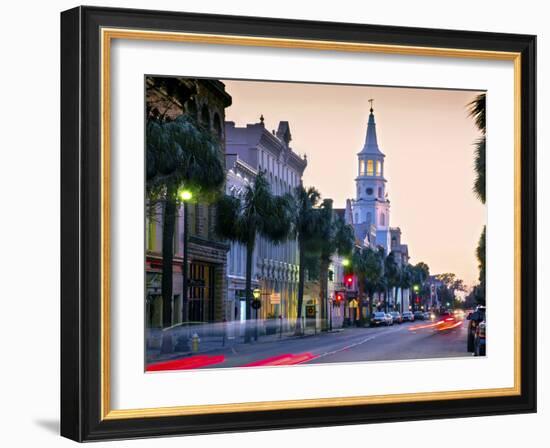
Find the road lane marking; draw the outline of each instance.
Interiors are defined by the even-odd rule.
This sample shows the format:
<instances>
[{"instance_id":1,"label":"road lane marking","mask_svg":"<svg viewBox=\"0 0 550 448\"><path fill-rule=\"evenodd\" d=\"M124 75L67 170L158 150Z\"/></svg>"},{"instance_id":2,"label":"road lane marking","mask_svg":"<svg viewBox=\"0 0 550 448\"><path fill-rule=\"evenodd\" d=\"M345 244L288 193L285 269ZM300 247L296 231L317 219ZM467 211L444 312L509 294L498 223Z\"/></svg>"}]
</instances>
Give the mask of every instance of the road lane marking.
<instances>
[{"instance_id":1,"label":"road lane marking","mask_svg":"<svg viewBox=\"0 0 550 448\"><path fill-rule=\"evenodd\" d=\"M312 358L301 362L305 362L333 355L337 353L351 349L357 346L361 345L374 339L382 335L386 335L400 332L402 329L397 329L392 331L388 331L378 334L370 336L354 343L335 350L323 353Z\"/></svg>"}]
</instances>

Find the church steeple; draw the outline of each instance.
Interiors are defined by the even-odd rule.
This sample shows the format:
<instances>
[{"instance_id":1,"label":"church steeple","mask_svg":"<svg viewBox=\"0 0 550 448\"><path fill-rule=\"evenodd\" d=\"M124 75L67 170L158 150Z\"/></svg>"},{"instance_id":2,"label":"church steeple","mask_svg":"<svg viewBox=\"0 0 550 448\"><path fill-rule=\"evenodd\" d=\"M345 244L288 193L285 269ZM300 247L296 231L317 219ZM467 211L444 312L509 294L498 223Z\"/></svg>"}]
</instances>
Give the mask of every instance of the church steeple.
<instances>
[{"instance_id":1,"label":"church steeple","mask_svg":"<svg viewBox=\"0 0 550 448\"><path fill-rule=\"evenodd\" d=\"M376 127L375 119L374 117L372 99L368 100L371 104L370 110L365 141L363 148L359 154L378 154L383 155L379 148L377 140Z\"/></svg>"},{"instance_id":2,"label":"church steeple","mask_svg":"<svg viewBox=\"0 0 550 448\"><path fill-rule=\"evenodd\" d=\"M387 253L390 249L390 203L386 195L386 180L384 176L384 162L385 156L380 150L377 140L376 126L373 107L373 101L371 98L367 128L364 146L358 154L358 170L356 180L356 198L352 203L353 222L356 233L360 235L360 241L374 228L376 232L376 240L371 244L383 246Z\"/></svg>"}]
</instances>

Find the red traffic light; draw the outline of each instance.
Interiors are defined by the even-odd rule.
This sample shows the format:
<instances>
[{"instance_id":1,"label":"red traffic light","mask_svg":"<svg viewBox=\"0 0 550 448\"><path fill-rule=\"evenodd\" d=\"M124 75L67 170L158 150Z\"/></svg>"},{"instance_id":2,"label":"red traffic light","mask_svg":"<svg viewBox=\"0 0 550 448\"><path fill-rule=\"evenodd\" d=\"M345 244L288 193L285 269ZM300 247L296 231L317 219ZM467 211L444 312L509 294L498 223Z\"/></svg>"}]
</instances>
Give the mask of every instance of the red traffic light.
<instances>
[{"instance_id":1,"label":"red traffic light","mask_svg":"<svg viewBox=\"0 0 550 448\"><path fill-rule=\"evenodd\" d=\"M347 287L351 287L351 286L353 282L353 274L347 274L346 276L345 274L344 280Z\"/></svg>"},{"instance_id":2,"label":"red traffic light","mask_svg":"<svg viewBox=\"0 0 550 448\"><path fill-rule=\"evenodd\" d=\"M338 303L342 302L344 299L344 294L341 292L337 292L335 295L335 302Z\"/></svg>"}]
</instances>

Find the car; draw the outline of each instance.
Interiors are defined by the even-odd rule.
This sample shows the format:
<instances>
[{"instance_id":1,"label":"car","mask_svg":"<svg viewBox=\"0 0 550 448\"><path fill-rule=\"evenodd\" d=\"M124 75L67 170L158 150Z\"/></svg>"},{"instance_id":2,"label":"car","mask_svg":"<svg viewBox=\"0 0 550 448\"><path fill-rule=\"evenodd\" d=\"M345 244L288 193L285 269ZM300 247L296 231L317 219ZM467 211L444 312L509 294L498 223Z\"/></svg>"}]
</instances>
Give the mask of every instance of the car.
<instances>
[{"instance_id":1,"label":"car","mask_svg":"<svg viewBox=\"0 0 550 448\"><path fill-rule=\"evenodd\" d=\"M475 352L475 336L477 328L481 322L485 321L486 307L484 306L478 306L473 313L468 314L467 319L469 321L467 335L467 352Z\"/></svg>"},{"instance_id":2,"label":"car","mask_svg":"<svg viewBox=\"0 0 550 448\"><path fill-rule=\"evenodd\" d=\"M394 323L396 323L401 324L403 321L403 319L400 313L398 312L394 311L389 313L390 314L392 318Z\"/></svg>"},{"instance_id":3,"label":"car","mask_svg":"<svg viewBox=\"0 0 550 448\"><path fill-rule=\"evenodd\" d=\"M412 322L415 320L414 315L411 311L404 311L402 315L402 321L405 322L405 321Z\"/></svg>"},{"instance_id":4,"label":"car","mask_svg":"<svg viewBox=\"0 0 550 448\"><path fill-rule=\"evenodd\" d=\"M453 329L459 326L461 321L456 319L454 313L450 312L442 312L439 317L435 325L434 330L439 332Z\"/></svg>"},{"instance_id":5,"label":"car","mask_svg":"<svg viewBox=\"0 0 550 448\"><path fill-rule=\"evenodd\" d=\"M378 326L382 325L386 326L390 325L390 321L385 312L374 312L371 317L370 322L371 326Z\"/></svg>"},{"instance_id":6,"label":"car","mask_svg":"<svg viewBox=\"0 0 550 448\"><path fill-rule=\"evenodd\" d=\"M486 321L484 320L477 325L477 326L474 338L474 356L485 356L486 352Z\"/></svg>"},{"instance_id":7,"label":"car","mask_svg":"<svg viewBox=\"0 0 550 448\"><path fill-rule=\"evenodd\" d=\"M414 315L415 320L424 320L424 313L421 311L416 311L415 310Z\"/></svg>"},{"instance_id":8,"label":"car","mask_svg":"<svg viewBox=\"0 0 550 448\"><path fill-rule=\"evenodd\" d=\"M392 325L394 324L393 317L390 313L386 313L386 318L388 322L388 325Z\"/></svg>"},{"instance_id":9,"label":"car","mask_svg":"<svg viewBox=\"0 0 550 448\"><path fill-rule=\"evenodd\" d=\"M465 314L464 310L460 309L458 309L454 311L454 313L455 317L460 320L464 320Z\"/></svg>"},{"instance_id":10,"label":"car","mask_svg":"<svg viewBox=\"0 0 550 448\"><path fill-rule=\"evenodd\" d=\"M429 312L425 312L423 313L424 317L424 320L431 320L431 313Z\"/></svg>"}]
</instances>

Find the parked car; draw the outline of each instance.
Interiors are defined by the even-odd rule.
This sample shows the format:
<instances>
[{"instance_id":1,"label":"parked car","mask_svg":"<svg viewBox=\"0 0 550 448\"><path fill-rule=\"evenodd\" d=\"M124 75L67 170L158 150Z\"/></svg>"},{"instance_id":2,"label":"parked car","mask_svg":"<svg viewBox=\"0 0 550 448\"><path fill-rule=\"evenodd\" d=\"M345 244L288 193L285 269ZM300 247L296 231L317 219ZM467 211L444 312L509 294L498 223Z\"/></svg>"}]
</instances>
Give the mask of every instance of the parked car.
<instances>
[{"instance_id":1,"label":"parked car","mask_svg":"<svg viewBox=\"0 0 550 448\"><path fill-rule=\"evenodd\" d=\"M431 313L429 312L425 312L423 313L424 317L424 320L431 320Z\"/></svg>"},{"instance_id":2,"label":"parked car","mask_svg":"<svg viewBox=\"0 0 550 448\"><path fill-rule=\"evenodd\" d=\"M476 329L474 339L474 356L485 356L486 352L486 321L484 320L480 322Z\"/></svg>"},{"instance_id":3,"label":"parked car","mask_svg":"<svg viewBox=\"0 0 550 448\"><path fill-rule=\"evenodd\" d=\"M403 321L403 319L400 313L398 312L394 311L389 313L390 314L392 318L394 323L396 323L401 324Z\"/></svg>"},{"instance_id":4,"label":"parked car","mask_svg":"<svg viewBox=\"0 0 550 448\"><path fill-rule=\"evenodd\" d=\"M413 322L415 318L413 313L409 311L405 311L402 315L402 320L403 322L407 321L409 322Z\"/></svg>"},{"instance_id":5,"label":"parked car","mask_svg":"<svg viewBox=\"0 0 550 448\"><path fill-rule=\"evenodd\" d=\"M415 310L414 315L415 320L424 320L424 313L421 311L416 311Z\"/></svg>"},{"instance_id":6,"label":"parked car","mask_svg":"<svg viewBox=\"0 0 550 448\"><path fill-rule=\"evenodd\" d=\"M475 352L475 337L477 328L481 322L485 321L486 307L484 306L478 306L475 311L471 313L466 317L469 322L468 326L467 339L467 352Z\"/></svg>"},{"instance_id":7,"label":"parked car","mask_svg":"<svg viewBox=\"0 0 550 448\"><path fill-rule=\"evenodd\" d=\"M392 313L386 313L386 318L388 322L388 325L393 325L394 323L393 318L391 314Z\"/></svg>"},{"instance_id":8,"label":"parked car","mask_svg":"<svg viewBox=\"0 0 550 448\"><path fill-rule=\"evenodd\" d=\"M387 316L386 313L382 312L374 312L371 317L370 322L371 326L378 326L382 325L386 326L390 325L390 321Z\"/></svg>"}]
</instances>

